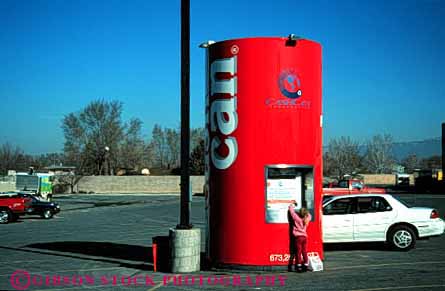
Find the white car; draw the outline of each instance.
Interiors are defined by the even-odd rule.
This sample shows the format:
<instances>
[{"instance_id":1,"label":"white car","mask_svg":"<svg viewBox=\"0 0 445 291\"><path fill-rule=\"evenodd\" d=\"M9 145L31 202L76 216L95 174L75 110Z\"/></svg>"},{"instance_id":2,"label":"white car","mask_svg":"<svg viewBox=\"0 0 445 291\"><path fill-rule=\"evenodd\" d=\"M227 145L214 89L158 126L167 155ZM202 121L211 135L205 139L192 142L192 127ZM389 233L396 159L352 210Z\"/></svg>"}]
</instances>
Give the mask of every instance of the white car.
<instances>
[{"instance_id":1,"label":"white car","mask_svg":"<svg viewBox=\"0 0 445 291\"><path fill-rule=\"evenodd\" d=\"M440 218L437 210L430 208L410 207L388 194L359 194L357 195L350 195L334 196L324 199L323 204L323 215L322 219L323 231L323 239L324 243L358 242L376 242L380 241L389 243L394 249L406 251L414 247L416 243L416 239L442 235L445 229L445 222Z\"/></svg>"}]
</instances>

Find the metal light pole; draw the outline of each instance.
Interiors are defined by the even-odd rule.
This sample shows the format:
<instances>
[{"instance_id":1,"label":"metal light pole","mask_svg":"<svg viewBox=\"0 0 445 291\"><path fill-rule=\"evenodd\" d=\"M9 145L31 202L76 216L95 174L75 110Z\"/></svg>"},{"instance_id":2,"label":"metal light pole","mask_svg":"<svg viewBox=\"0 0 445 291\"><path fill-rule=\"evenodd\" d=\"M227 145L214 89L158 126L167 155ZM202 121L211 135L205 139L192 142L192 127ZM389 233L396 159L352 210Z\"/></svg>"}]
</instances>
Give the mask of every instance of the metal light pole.
<instances>
[{"instance_id":1,"label":"metal light pole","mask_svg":"<svg viewBox=\"0 0 445 291\"><path fill-rule=\"evenodd\" d=\"M176 227L179 229L188 229L192 228L190 221L190 182L189 163L190 141L190 80L190 55L189 51L190 41L190 0L181 0L181 186L180 219L180 224Z\"/></svg>"},{"instance_id":2,"label":"metal light pole","mask_svg":"<svg viewBox=\"0 0 445 291\"><path fill-rule=\"evenodd\" d=\"M105 146L104 151L104 161L105 167L104 165L105 171L104 170L105 174L104 172L105 175L110 175L109 158L109 154L110 148L107 146Z\"/></svg>"},{"instance_id":3,"label":"metal light pole","mask_svg":"<svg viewBox=\"0 0 445 291\"><path fill-rule=\"evenodd\" d=\"M189 118L190 112L189 100L190 100L189 92L190 58L189 54L190 32L190 0L181 0L181 188L180 211L180 223L174 228L169 228L169 243L168 248L170 251L169 264L171 273L185 273L196 272L200 270L200 250L201 236L199 228L194 228L190 221L190 210L191 206L189 164L190 134Z\"/></svg>"},{"instance_id":4,"label":"metal light pole","mask_svg":"<svg viewBox=\"0 0 445 291\"><path fill-rule=\"evenodd\" d=\"M444 191L445 189L445 122L443 123L442 124L442 138L441 136L442 142L442 177L442 185L444 185Z\"/></svg>"}]
</instances>

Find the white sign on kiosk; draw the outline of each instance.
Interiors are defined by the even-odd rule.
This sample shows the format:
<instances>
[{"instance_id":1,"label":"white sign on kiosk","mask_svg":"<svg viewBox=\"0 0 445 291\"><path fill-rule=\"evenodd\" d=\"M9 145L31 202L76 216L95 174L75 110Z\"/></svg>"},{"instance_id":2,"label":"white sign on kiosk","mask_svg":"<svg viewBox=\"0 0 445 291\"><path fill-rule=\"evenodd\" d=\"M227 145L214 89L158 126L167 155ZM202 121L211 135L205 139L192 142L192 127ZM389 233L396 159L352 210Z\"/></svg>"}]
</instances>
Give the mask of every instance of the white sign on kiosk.
<instances>
[{"instance_id":1,"label":"white sign on kiosk","mask_svg":"<svg viewBox=\"0 0 445 291\"><path fill-rule=\"evenodd\" d=\"M267 179L266 194L266 222L271 223L288 223L288 216L287 212L288 206L292 201L296 201L298 204L298 208L300 208L302 204L302 185L301 176L297 176L292 178L272 179Z\"/></svg>"}]
</instances>

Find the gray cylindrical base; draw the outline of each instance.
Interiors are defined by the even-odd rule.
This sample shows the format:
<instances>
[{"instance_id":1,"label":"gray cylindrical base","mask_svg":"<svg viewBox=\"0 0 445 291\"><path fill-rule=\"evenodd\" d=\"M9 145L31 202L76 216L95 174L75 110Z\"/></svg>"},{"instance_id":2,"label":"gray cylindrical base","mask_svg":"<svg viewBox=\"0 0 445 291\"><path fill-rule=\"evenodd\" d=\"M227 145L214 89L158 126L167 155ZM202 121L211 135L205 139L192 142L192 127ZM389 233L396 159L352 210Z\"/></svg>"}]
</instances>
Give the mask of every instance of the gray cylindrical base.
<instances>
[{"instance_id":1,"label":"gray cylindrical base","mask_svg":"<svg viewBox=\"0 0 445 291\"><path fill-rule=\"evenodd\" d=\"M195 272L200 270L200 255L201 237L199 228L194 228L192 229L170 229L169 234L170 238L171 254L171 262L170 260L171 271L174 273L180 273Z\"/></svg>"}]
</instances>

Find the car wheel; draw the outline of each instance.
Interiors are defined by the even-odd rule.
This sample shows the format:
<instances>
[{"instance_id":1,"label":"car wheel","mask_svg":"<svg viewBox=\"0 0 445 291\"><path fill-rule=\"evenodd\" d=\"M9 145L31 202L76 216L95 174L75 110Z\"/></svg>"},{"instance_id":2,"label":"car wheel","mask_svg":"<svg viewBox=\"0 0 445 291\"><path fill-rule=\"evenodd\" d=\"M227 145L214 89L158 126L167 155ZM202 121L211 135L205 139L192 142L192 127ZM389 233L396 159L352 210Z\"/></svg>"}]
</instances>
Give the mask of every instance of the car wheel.
<instances>
[{"instance_id":1,"label":"car wheel","mask_svg":"<svg viewBox=\"0 0 445 291\"><path fill-rule=\"evenodd\" d=\"M11 217L10 221L12 222L16 222L19 218L19 216L15 214L12 214Z\"/></svg>"},{"instance_id":2,"label":"car wheel","mask_svg":"<svg viewBox=\"0 0 445 291\"><path fill-rule=\"evenodd\" d=\"M45 219L49 219L53 217L53 214L51 210L49 209L45 210L44 211L42 214L42 217Z\"/></svg>"},{"instance_id":3,"label":"car wheel","mask_svg":"<svg viewBox=\"0 0 445 291\"><path fill-rule=\"evenodd\" d=\"M411 227L405 226L397 226L392 229L389 234L388 241L392 247L394 249L400 251L407 251L415 247L416 241L416 237L414 232Z\"/></svg>"},{"instance_id":4,"label":"car wheel","mask_svg":"<svg viewBox=\"0 0 445 291\"><path fill-rule=\"evenodd\" d=\"M12 217L12 214L10 210L8 209L0 209L0 224L6 224L11 221Z\"/></svg>"}]
</instances>

